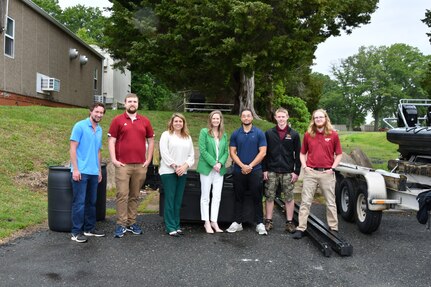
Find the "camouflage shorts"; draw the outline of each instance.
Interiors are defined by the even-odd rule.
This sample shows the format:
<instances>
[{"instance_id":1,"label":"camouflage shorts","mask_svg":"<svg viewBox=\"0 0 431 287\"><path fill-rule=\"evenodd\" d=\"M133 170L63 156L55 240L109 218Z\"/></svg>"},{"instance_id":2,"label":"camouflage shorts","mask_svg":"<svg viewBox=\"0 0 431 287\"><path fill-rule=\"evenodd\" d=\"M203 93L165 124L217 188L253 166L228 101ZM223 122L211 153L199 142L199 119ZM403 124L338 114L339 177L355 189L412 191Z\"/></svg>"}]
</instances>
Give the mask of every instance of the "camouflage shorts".
<instances>
[{"instance_id":1,"label":"camouflage shorts","mask_svg":"<svg viewBox=\"0 0 431 287\"><path fill-rule=\"evenodd\" d=\"M293 191L294 187L294 183L291 183L291 177L292 179L291 173L286 173L282 174L273 172L268 172L268 179L265 183L265 196L268 200L272 201L276 198L278 188L280 188L280 196L283 201L291 201L294 195Z\"/></svg>"}]
</instances>

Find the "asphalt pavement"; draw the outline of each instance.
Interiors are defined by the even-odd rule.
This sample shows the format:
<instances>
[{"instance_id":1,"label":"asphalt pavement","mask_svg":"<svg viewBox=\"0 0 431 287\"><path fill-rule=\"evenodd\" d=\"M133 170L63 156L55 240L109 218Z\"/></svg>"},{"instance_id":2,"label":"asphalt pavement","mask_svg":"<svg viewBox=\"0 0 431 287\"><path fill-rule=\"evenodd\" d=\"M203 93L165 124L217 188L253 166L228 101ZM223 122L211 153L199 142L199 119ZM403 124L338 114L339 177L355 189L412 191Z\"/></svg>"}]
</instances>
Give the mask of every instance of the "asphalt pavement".
<instances>
[{"instance_id":1,"label":"asphalt pavement","mask_svg":"<svg viewBox=\"0 0 431 287\"><path fill-rule=\"evenodd\" d=\"M184 223L185 236L174 238L165 234L162 218L156 214L140 215L137 222L143 227L144 234L139 236L128 233L121 239L112 237L115 221L112 217L98 223L98 228L107 233L105 238L90 238L87 243L71 242L69 234L43 229L0 246L0 286L392 286L431 286L431 231L416 221L415 213L386 212L379 230L371 235L361 234L354 224L340 220L340 233L353 247L353 256L342 257L335 253L330 257L323 256L308 237L296 241L284 231L284 221L281 214L276 212L274 219L275 229L267 236L259 236L251 225L245 226L244 231L233 234L206 234L202 224ZM324 219L324 206L314 204L312 212ZM228 224L221 224L226 229Z\"/></svg>"}]
</instances>

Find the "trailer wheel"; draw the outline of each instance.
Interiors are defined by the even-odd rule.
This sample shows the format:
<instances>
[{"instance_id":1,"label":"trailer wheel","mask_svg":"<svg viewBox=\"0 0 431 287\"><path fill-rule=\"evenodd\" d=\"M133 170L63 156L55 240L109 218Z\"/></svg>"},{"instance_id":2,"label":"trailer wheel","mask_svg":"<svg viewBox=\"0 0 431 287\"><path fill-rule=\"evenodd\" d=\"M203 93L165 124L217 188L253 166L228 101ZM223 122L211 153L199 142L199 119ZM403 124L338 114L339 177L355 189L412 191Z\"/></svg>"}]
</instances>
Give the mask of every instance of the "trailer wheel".
<instances>
[{"instance_id":1,"label":"trailer wheel","mask_svg":"<svg viewBox=\"0 0 431 287\"><path fill-rule=\"evenodd\" d=\"M367 191L361 189L357 192L356 203L355 214L355 218L357 225L359 229L362 233L369 234L377 230L381 222L382 215L382 211L372 211L368 209L367 197Z\"/></svg>"},{"instance_id":2,"label":"trailer wheel","mask_svg":"<svg viewBox=\"0 0 431 287\"><path fill-rule=\"evenodd\" d=\"M341 205L340 198L340 187L341 183L344 178L339 171L335 171L336 181L335 187L336 203L337 209L337 213L340 214L340 203Z\"/></svg>"},{"instance_id":3,"label":"trailer wheel","mask_svg":"<svg viewBox=\"0 0 431 287\"><path fill-rule=\"evenodd\" d=\"M338 192L336 194L336 199L338 208L340 212L341 217L345 220L349 222L354 222L354 216L356 192L356 180L349 178L345 178L341 181Z\"/></svg>"}]
</instances>

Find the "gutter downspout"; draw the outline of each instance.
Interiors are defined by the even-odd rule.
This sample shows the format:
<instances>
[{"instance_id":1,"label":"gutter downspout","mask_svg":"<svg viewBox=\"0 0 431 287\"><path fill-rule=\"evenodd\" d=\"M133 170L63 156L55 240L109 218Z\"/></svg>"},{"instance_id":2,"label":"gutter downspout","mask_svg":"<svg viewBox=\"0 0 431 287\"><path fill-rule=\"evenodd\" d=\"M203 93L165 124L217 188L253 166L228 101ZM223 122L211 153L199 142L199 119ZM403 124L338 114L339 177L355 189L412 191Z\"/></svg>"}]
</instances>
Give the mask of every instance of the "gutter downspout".
<instances>
[{"instance_id":1,"label":"gutter downspout","mask_svg":"<svg viewBox=\"0 0 431 287\"><path fill-rule=\"evenodd\" d=\"M0 15L0 16L4 16L4 22L0 28L0 34L2 34L6 29L7 22L8 12L8 8L9 0L5 0L7 1L6 3L5 12L4 10L4 15Z\"/></svg>"}]
</instances>

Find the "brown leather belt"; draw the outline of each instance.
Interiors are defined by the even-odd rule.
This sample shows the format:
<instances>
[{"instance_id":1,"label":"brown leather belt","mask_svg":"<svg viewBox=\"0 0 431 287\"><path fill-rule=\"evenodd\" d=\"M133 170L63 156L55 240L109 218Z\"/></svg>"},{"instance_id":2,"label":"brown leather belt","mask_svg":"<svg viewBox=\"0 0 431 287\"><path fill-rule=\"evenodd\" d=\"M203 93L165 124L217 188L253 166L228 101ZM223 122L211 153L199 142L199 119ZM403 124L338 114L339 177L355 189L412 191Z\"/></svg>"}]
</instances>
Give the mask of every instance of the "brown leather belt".
<instances>
[{"instance_id":1,"label":"brown leather belt","mask_svg":"<svg viewBox=\"0 0 431 287\"><path fill-rule=\"evenodd\" d=\"M331 170L331 168L320 168L314 167L311 169L318 171L322 171Z\"/></svg>"}]
</instances>

